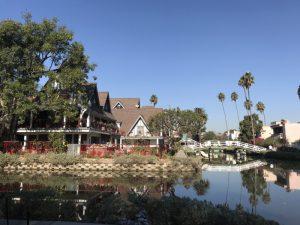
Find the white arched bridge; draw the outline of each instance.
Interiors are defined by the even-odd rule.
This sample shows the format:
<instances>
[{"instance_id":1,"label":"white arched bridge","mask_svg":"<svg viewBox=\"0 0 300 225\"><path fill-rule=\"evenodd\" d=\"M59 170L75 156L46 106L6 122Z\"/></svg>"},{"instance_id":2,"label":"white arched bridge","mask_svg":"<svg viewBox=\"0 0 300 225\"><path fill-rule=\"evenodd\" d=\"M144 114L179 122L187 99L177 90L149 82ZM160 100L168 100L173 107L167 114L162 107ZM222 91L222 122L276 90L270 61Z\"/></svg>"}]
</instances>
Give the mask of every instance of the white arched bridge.
<instances>
[{"instance_id":1,"label":"white arched bridge","mask_svg":"<svg viewBox=\"0 0 300 225\"><path fill-rule=\"evenodd\" d=\"M200 151L206 149L220 149L224 150L229 149L242 149L248 152L256 152L254 153L264 152L268 151L268 149L263 147L243 142L239 141L218 141L212 140L201 143L198 142L190 139L189 139L185 141L180 141L190 150L187 150L193 152Z\"/></svg>"}]
</instances>

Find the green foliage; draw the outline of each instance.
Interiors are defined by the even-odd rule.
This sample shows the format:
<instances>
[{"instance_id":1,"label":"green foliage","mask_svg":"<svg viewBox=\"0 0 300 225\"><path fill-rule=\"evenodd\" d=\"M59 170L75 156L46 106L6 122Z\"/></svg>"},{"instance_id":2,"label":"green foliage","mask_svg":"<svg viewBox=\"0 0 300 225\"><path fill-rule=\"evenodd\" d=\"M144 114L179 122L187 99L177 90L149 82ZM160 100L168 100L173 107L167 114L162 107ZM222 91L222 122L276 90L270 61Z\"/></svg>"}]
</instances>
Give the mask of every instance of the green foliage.
<instances>
[{"instance_id":1,"label":"green foliage","mask_svg":"<svg viewBox=\"0 0 300 225\"><path fill-rule=\"evenodd\" d=\"M164 136L168 137L170 147L174 149L174 144L179 137L184 133L188 133L191 136L199 135L205 131L205 125L207 121L207 115L202 108L196 108L195 111L189 110L181 110L179 108L175 109L167 109L162 112L157 114L150 119L149 126L151 133L159 134L162 130Z\"/></svg>"},{"instance_id":2,"label":"green foliage","mask_svg":"<svg viewBox=\"0 0 300 225\"><path fill-rule=\"evenodd\" d=\"M245 119L240 122L240 137L241 141L245 142L249 142L253 137L252 132L252 127L251 118L250 116L246 116L243 118ZM253 120L253 124L254 128L255 137L259 136L263 125L263 123L259 118L257 114L253 114L252 116Z\"/></svg>"},{"instance_id":3,"label":"green foliage","mask_svg":"<svg viewBox=\"0 0 300 225\"><path fill-rule=\"evenodd\" d=\"M64 133L49 133L48 138L51 145L51 146L56 153L61 153L66 152L67 148L67 144L65 140L65 136Z\"/></svg>"},{"instance_id":4,"label":"green foliage","mask_svg":"<svg viewBox=\"0 0 300 225\"><path fill-rule=\"evenodd\" d=\"M89 64L88 59L84 52L84 47L79 43L73 40L73 33L68 30L63 26L58 26L58 19L45 19L40 23L32 21L31 16L27 16L24 23L11 20L4 20L0 22L0 130L0 136L4 133L8 134L9 138L13 138L18 124L23 124L31 112L36 116L38 112L44 110L52 110L58 115L64 115L69 118L74 116L78 111L78 104L82 102L83 94L83 89L82 85L86 80L88 72L94 69L95 65ZM39 80L44 77L49 80L46 86L41 92L38 84Z\"/></svg>"},{"instance_id":5,"label":"green foliage","mask_svg":"<svg viewBox=\"0 0 300 225\"><path fill-rule=\"evenodd\" d=\"M42 160L41 155L37 154L29 154L31 153L23 155L25 165L26 164L40 163L43 162L43 158Z\"/></svg>"},{"instance_id":6,"label":"green foliage","mask_svg":"<svg viewBox=\"0 0 300 225\"><path fill-rule=\"evenodd\" d=\"M149 100L151 104L152 103L154 107L155 107L158 101L158 97L157 96L153 94L153 96L152 94Z\"/></svg>"},{"instance_id":7,"label":"green foliage","mask_svg":"<svg viewBox=\"0 0 300 225\"><path fill-rule=\"evenodd\" d=\"M8 165L16 165L20 164L19 157L20 156L16 155L4 154L0 152L0 168L2 168Z\"/></svg>"},{"instance_id":8,"label":"green foliage","mask_svg":"<svg viewBox=\"0 0 300 225\"><path fill-rule=\"evenodd\" d=\"M158 158L154 156L145 156L133 154L129 154L131 155L124 155L118 156L115 158L114 159L114 163L117 164L124 164L128 165L139 164L155 164L159 162Z\"/></svg>"},{"instance_id":9,"label":"green foliage","mask_svg":"<svg viewBox=\"0 0 300 225\"><path fill-rule=\"evenodd\" d=\"M48 153L45 157L45 162L54 165L59 165L66 166L80 163L81 161L82 163L82 158L78 156L75 156L64 153L57 154L55 153Z\"/></svg>"},{"instance_id":10,"label":"green foliage","mask_svg":"<svg viewBox=\"0 0 300 225\"><path fill-rule=\"evenodd\" d=\"M172 196L161 198L163 199L146 198L133 202L136 204L147 212L151 224L161 225L174 224L197 225L220 225L218 224L227 225L255 225L262 224L266 225L268 224L277 225L278 223L271 221L266 221L263 217L255 215L249 213L244 211L241 207L232 210L225 206L221 205L214 205L210 202L204 201L192 200L188 198L181 198L170 195Z\"/></svg>"},{"instance_id":11,"label":"green foliage","mask_svg":"<svg viewBox=\"0 0 300 225\"><path fill-rule=\"evenodd\" d=\"M207 131L209 132L205 132L202 139L205 141L210 140L218 140L218 138L216 134L212 131Z\"/></svg>"},{"instance_id":12,"label":"green foliage","mask_svg":"<svg viewBox=\"0 0 300 225\"><path fill-rule=\"evenodd\" d=\"M271 144L271 146L276 147L281 145L281 142L279 138L270 137L266 139L265 139L262 144L262 146L268 148Z\"/></svg>"}]
</instances>

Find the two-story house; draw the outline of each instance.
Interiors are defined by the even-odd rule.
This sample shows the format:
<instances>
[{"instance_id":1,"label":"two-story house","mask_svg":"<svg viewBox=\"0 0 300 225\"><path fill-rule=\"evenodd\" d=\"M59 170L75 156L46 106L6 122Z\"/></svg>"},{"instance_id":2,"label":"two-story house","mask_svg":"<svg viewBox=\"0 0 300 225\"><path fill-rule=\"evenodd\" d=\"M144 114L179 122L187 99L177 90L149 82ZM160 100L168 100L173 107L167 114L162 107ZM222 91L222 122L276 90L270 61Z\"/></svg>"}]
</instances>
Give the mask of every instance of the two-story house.
<instances>
[{"instance_id":1,"label":"two-story house","mask_svg":"<svg viewBox=\"0 0 300 225\"><path fill-rule=\"evenodd\" d=\"M118 133L118 128L116 124L116 121L110 111L100 106L97 87L96 83L84 83L83 85L88 102L87 106L78 109L78 118L72 121L69 121L65 118L59 121L54 121L50 111L42 111L18 128L17 133L24 136L23 149L30 148L30 142L35 141L48 141L48 137L49 133L57 132L65 134L65 139L68 144L92 144L111 143L115 143L120 137Z\"/></svg>"},{"instance_id":2,"label":"two-story house","mask_svg":"<svg viewBox=\"0 0 300 225\"><path fill-rule=\"evenodd\" d=\"M154 134L149 131L148 125L150 118L158 113L162 112L163 108L156 108L152 106L148 106L140 107L140 98L112 98L108 101L110 95L106 92L100 92L99 95L100 103L103 108L111 108L112 114L116 120L117 125L121 136L119 144L124 145L147 145L151 147L155 147L163 144L163 137L159 134ZM106 106L105 102L108 103L110 107Z\"/></svg>"}]
</instances>

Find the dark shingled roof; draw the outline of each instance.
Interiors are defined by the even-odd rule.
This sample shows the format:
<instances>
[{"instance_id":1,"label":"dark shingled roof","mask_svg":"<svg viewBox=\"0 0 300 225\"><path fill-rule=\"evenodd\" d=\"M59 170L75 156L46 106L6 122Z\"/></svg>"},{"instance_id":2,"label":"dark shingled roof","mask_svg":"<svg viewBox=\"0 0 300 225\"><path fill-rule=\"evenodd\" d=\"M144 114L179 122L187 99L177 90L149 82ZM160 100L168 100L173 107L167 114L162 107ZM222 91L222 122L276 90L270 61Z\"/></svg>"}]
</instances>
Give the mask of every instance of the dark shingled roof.
<instances>
[{"instance_id":1,"label":"dark shingled roof","mask_svg":"<svg viewBox=\"0 0 300 225\"><path fill-rule=\"evenodd\" d=\"M105 103L109 93L107 92L98 92L98 95L101 107L102 105L103 107Z\"/></svg>"},{"instance_id":2,"label":"dark shingled roof","mask_svg":"<svg viewBox=\"0 0 300 225\"><path fill-rule=\"evenodd\" d=\"M111 105L112 109L116 106L118 102L122 104L122 106L126 109L135 109L138 107L136 106L140 107L140 99L138 98L111 98L110 101L111 101Z\"/></svg>"}]
</instances>

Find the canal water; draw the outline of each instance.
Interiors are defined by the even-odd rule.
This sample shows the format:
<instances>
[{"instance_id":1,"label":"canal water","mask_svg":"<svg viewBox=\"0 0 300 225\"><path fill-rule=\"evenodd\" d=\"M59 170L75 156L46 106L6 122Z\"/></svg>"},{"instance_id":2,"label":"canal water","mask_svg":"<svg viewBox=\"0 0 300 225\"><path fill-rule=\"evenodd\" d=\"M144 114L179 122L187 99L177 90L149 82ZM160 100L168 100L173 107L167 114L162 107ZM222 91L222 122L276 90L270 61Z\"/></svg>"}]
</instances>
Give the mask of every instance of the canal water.
<instances>
[{"instance_id":1,"label":"canal water","mask_svg":"<svg viewBox=\"0 0 300 225\"><path fill-rule=\"evenodd\" d=\"M234 209L238 206L251 213L260 215L267 219L271 219L285 225L298 225L300 220L299 206L300 202L300 165L278 161L268 162L265 165L245 170L245 165L252 160L240 163L224 160L207 162L207 169L196 173L161 173L139 172L129 173L103 172L52 173L44 172L36 173L23 172L25 173L5 172L0 172L0 219L17 219L56 220L97 222L97 213L105 208L108 203L105 199L106 195L117 195L126 200L132 192L139 196L147 196L158 198L172 194L177 196L210 201L215 204L222 204Z\"/></svg>"}]
</instances>

